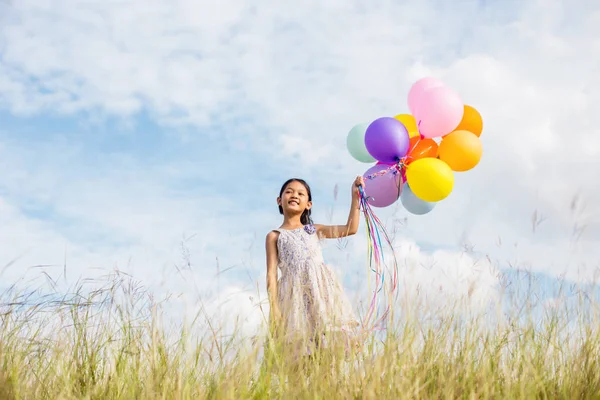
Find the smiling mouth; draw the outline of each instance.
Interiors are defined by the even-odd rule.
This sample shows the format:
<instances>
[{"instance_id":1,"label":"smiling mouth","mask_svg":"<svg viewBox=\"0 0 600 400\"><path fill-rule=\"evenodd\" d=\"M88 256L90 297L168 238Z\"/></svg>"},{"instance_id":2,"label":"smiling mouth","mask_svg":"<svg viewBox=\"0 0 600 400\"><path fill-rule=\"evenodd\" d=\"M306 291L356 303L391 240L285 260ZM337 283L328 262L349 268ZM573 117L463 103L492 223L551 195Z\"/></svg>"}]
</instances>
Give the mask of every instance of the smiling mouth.
<instances>
[{"instance_id":1,"label":"smiling mouth","mask_svg":"<svg viewBox=\"0 0 600 400\"><path fill-rule=\"evenodd\" d=\"M290 201L289 200L288 205L296 204L294 205L299 205L299 202L298 202L294 200Z\"/></svg>"}]
</instances>

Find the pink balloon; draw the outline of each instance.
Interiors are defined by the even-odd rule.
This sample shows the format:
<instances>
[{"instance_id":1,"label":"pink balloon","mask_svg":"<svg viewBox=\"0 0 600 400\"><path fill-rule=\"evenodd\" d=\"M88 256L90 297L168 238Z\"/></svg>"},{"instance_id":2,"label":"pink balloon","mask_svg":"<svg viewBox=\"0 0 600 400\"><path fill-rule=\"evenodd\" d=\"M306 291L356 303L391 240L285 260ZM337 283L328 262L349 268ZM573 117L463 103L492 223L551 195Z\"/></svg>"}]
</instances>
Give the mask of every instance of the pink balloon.
<instances>
[{"instance_id":1,"label":"pink balloon","mask_svg":"<svg viewBox=\"0 0 600 400\"><path fill-rule=\"evenodd\" d=\"M453 90L446 86L442 86L429 89L422 96L413 115L415 117L419 131L422 137L427 138L441 137L452 132L458 126L462 119L464 112L464 104L458 94Z\"/></svg>"},{"instance_id":2,"label":"pink balloon","mask_svg":"<svg viewBox=\"0 0 600 400\"><path fill-rule=\"evenodd\" d=\"M367 201L372 207L386 207L394 203L400 196L402 188L402 182L401 175L398 171L394 169L382 175L375 175L390 168L390 165L381 163L370 168L364 173L365 183L364 191L368 198Z\"/></svg>"},{"instance_id":3,"label":"pink balloon","mask_svg":"<svg viewBox=\"0 0 600 400\"><path fill-rule=\"evenodd\" d=\"M411 87L408 94L408 106L411 113L414 116L419 104L420 104L422 95L430 89L437 87L446 86L441 80L431 77L426 77L416 81Z\"/></svg>"}]
</instances>

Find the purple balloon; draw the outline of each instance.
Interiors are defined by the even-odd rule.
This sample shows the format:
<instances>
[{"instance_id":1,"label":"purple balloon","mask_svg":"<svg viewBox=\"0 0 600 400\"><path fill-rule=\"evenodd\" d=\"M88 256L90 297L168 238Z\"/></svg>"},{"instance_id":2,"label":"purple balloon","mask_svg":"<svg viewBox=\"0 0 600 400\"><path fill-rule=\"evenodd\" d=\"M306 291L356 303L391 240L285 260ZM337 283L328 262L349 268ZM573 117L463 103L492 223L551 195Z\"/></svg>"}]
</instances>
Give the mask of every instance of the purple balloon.
<instances>
[{"instance_id":1,"label":"purple balloon","mask_svg":"<svg viewBox=\"0 0 600 400\"><path fill-rule=\"evenodd\" d=\"M384 164L377 164L366 171L363 176L365 183L364 189L365 193L368 198L367 201L371 206L378 207L386 207L394 203L400 196L402 188L401 173L394 169L382 175L372 176L385 170L387 170L392 166Z\"/></svg>"},{"instance_id":2,"label":"purple balloon","mask_svg":"<svg viewBox=\"0 0 600 400\"><path fill-rule=\"evenodd\" d=\"M370 124L367 129L365 135L365 145L369 153L376 159L381 162L396 163L408 153L410 139L408 132L405 126L399 121L391 117L383 117L377 119Z\"/></svg>"}]
</instances>

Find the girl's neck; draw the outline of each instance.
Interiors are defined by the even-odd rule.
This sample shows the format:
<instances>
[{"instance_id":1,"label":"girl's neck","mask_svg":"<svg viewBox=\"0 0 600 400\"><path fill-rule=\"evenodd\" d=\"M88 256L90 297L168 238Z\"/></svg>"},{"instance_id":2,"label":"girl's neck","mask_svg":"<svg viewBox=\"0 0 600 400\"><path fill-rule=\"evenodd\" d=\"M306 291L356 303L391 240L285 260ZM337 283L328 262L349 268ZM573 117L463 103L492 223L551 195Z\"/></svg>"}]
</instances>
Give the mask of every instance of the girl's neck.
<instances>
[{"instance_id":1,"label":"girl's neck","mask_svg":"<svg viewBox=\"0 0 600 400\"><path fill-rule=\"evenodd\" d=\"M294 229L298 228L303 227L300 216L284 216L284 219L281 228L290 229Z\"/></svg>"}]
</instances>

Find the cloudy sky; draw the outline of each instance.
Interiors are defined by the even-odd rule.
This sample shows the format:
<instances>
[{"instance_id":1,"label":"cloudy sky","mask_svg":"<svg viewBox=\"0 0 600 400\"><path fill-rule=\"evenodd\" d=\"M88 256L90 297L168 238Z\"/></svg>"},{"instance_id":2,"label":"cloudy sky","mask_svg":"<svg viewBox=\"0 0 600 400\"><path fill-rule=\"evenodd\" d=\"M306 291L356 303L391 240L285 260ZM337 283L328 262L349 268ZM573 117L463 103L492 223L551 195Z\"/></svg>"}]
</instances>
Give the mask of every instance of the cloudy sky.
<instances>
[{"instance_id":1,"label":"cloudy sky","mask_svg":"<svg viewBox=\"0 0 600 400\"><path fill-rule=\"evenodd\" d=\"M561 277L574 282L591 279L599 266L600 222L600 116L592 106L600 104L600 6L594 0L454 1L330 1L274 2L167 0L0 0L0 283L27 282L44 271L63 282L95 276L118 267L154 289L184 293L186 304L193 306L198 291L231 295L236 309L253 310L249 293L264 292L264 236L281 223L274 200L283 181L295 175L307 179L313 186L316 222L345 222L352 179L370 166L351 159L345 148L346 133L354 124L409 111L405 99L412 82L427 75L442 79L484 115L484 157L477 169L456 175L455 191L428 216L411 216L395 205L377 213L397 235L405 292L464 294L470 286L481 288L477 302L489 300L498 284L497 271L526 267L547 279ZM359 303L367 272L364 260L366 241L362 233L343 243L330 243L325 253ZM333 194L336 183L340 187L337 201Z\"/></svg>"}]
</instances>

